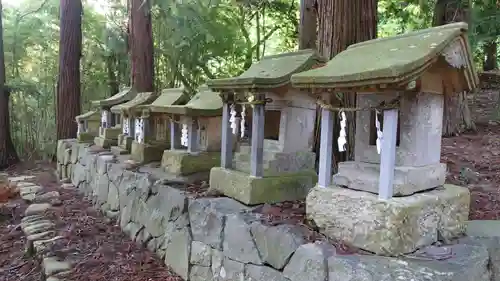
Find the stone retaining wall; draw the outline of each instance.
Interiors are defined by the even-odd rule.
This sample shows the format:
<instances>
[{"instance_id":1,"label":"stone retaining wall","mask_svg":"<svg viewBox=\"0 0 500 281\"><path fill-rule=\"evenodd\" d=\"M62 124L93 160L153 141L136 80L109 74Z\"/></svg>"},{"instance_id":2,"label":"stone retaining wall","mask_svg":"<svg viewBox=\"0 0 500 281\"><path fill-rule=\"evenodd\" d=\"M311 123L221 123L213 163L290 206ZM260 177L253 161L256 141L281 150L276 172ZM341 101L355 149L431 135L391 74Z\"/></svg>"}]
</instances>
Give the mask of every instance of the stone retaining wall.
<instances>
[{"instance_id":1,"label":"stone retaining wall","mask_svg":"<svg viewBox=\"0 0 500 281\"><path fill-rule=\"evenodd\" d=\"M63 140L58 143L58 177L67 177L82 192L107 216L117 218L122 230L134 240L156 253L175 272L185 280L200 281L221 280L250 281L290 281L403 280L423 281L430 276L437 281L480 281L499 280L490 278L492 270L489 260L500 256L500 251L477 242L438 248L446 251L450 250L455 255L445 260L432 257L433 248L425 258L409 258L402 262L398 259L377 256L337 255L334 245L323 241L309 243L302 226L290 225L267 226L260 222L259 215L250 208L226 197L210 198L197 198L184 189L182 184L162 179L160 169L137 167L132 170L108 152L96 151L93 147L70 140Z\"/></svg>"}]
</instances>

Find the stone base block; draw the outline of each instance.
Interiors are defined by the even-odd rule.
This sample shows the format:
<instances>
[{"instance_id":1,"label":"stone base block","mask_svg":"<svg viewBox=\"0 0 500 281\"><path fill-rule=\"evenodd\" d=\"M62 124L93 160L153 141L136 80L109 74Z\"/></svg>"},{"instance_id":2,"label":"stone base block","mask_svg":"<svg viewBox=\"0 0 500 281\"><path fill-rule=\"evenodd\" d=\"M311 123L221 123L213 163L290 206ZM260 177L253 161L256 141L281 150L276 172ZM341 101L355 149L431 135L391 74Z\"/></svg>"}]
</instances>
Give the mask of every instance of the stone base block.
<instances>
[{"instance_id":1,"label":"stone base block","mask_svg":"<svg viewBox=\"0 0 500 281\"><path fill-rule=\"evenodd\" d=\"M444 185L446 174L446 164L439 163L435 165L430 165L419 167L410 167L400 166L395 168L393 191L393 196L405 196ZM350 161L339 163L338 173L333 176L333 184L346 187L357 190L365 191L378 194L380 168L379 164Z\"/></svg>"},{"instance_id":2,"label":"stone base block","mask_svg":"<svg viewBox=\"0 0 500 281\"><path fill-rule=\"evenodd\" d=\"M163 151L169 148L169 144L157 144L151 145L153 144L138 143L137 141L133 141L131 145L131 158L135 161L144 164L152 162L161 161L163 155Z\"/></svg>"},{"instance_id":3,"label":"stone base block","mask_svg":"<svg viewBox=\"0 0 500 281\"><path fill-rule=\"evenodd\" d=\"M129 151L125 149L120 146L112 146L111 148L111 152L115 155L124 155L129 154Z\"/></svg>"},{"instance_id":4,"label":"stone base block","mask_svg":"<svg viewBox=\"0 0 500 281\"><path fill-rule=\"evenodd\" d=\"M123 149L130 152L132 143L134 140L134 138L130 136L122 134L121 133L118 137L118 146Z\"/></svg>"},{"instance_id":5,"label":"stone base block","mask_svg":"<svg viewBox=\"0 0 500 281\"><path fill-rule=\"evenodd\" d=\"M106 149L110 148L112 146L116 146L117 144L117 140L115 139L108 139L100 137L95 137L94 139L94 143L98 146Z\"/></svg>"},{"instance_id":6,"label":"stone base block","mask_svg":"<svg viewBox=\"0 0 500 281\"><path fill-rule=\"evenodd\" d=\"M219 167L215 167L211 169L210 178L210 187L222 193L227 196L235 199L247 205L253 205L265 203L276 203L285 201L300 200L305 199L309 191L317 181L317 174L312 170L293 173L287 173L281 176L264 177L260 178L253 177L246 173L234 170L226 169Z\"/></svg>"},{"instance_id":7,"label":"stone base block","mask_svg":"<svg viewBox=\"0 0 500 281\"><path fill-rule=\"evenodd\" d=\"M100 128L99 132L99 136L103 138L110 139L118 139L118 137L122 132L122 131L121 127L113 127L111 128Z\"/></svg>"},{"instance_id":8,"label":"stone base block","mask_svg":"<svg viewBox=\"0 0 500 281\"><path fill-rule=\"evenodd\" d=\"M162 167L164 167L166 172L177 175L184 176L201 172L208 172L212 168L220 165L220 152L204 152L190 153L186 151L180 150L166 150L163 152L162 163Z\"/></svg>"},{"instance_id":9,"label":"stone base block","mask_svg":"<svg viewBox=\"0 0 500 281\"><path fill-rule=\"evenodd\" d=\"M338 187L322 188L314 187L307 197L306 203L307 217L315 222L322 233L331 238L342 240L359 248L382 255L394 256L412 252L422 247L430 245L442 239L446 241L460 236L465 232L469 213L470 195L467 188L451 185L445 185L430 191L420 193L405 197L395 197L389 200L379 200L375 194Z\"/></svg>"},{"instance_id":10,"label":"stone base block","mask_svg":"<svg viewBox=\"0 0 500 281\"><path fill-rule=\"evenodd\" d=\"M80 143L92 143L94 141L95 135L91 133L83 132L84 133L80 133L77 137L77 141Z\"/></svg>"}]
</instances>

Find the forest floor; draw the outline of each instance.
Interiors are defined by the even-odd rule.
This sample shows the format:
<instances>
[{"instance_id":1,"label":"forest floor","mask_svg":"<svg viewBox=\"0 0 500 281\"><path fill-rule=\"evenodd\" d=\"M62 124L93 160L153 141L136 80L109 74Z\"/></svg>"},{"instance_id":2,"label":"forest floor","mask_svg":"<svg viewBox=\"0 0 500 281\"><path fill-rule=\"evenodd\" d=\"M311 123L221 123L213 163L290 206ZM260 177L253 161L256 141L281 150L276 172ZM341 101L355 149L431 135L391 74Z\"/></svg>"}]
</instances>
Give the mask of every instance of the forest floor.
<instances>
[{"instance_id":1,"label":"forest floor","mask_svg":"<svg viewBox=\"0 0 500 281\"><path fill-rule=\"evenodd\" d=\"M35 175L34 182L44 187L44 191L59 191L62 205L52 209L48 215L55 222L62 239L58 240L62 254L72 252L71 259L79 261L65 280L79 281L88 280L129 281L178 281L182 280L166 267L163 262L146 249L137 245L121 232L116 223L93 209L92 204L74 189L63 189L55 177L53 165L45 163L24 163L7 171L11 175ZM442 161L448 165L449 172L447 182L468 187L471 191L471 219L500 219L500 125L478 126L478 132L444 139L442 146L443 152ZM36 281L43 280L37 262L25 254L25 238L22 231L18 226L27 204L21 198L12 200L7 204L0 208L0 281L22 280L27 281ZM291 202L272 206L268 205L259 210L263 213L267 213L271 221L302 222L305 210L303 202Z\"/></svg>"}]
</instances>

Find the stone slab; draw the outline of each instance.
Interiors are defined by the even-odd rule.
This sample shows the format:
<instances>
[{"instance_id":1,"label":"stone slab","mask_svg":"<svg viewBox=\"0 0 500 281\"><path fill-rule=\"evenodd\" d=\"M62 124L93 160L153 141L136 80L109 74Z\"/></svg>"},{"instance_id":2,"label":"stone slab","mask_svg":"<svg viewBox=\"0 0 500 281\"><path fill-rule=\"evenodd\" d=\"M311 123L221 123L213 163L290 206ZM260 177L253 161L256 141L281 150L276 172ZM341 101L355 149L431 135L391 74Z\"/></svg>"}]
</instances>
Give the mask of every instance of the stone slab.
<instances>
[{"instance_id":1,"label":"stone slab","mask_svg":"<svg viewBox=\"0 0 500 281\"><path fill-rule=\"evenodd\" d=\"M316 187L309 193L306 202L307 217L315 222L322 233L329 237L342 240L357 247L377 254L393 256L412 252L419 248L430 245L442 239L449 240L462 235L466 229L466 223L469 213L470 195L467 188L451 185L445 185L441 188L405 197L397 197L387 200L379 200L375 194L338 187L324 188Z\"/></svg>"},{"instance_id":2,"label":"stone slab","mask_svg":"<svg viewBox=\"0 0 500 281\"><path fill-rule=\"evenodd\" d=\"M41 203L39 204L31 204L25 211L25 216L35 215L43 213L51 207L51 205L47 203Z\"/></svg>"},{"instance_id":3,"label":"stone slab","mask_svg":"<svg viewBox=\"0 0 500 281\"><path fill-rule=\"evenodd\" d=\"M485 247L460 244L436 249L432 249L431 253L424 253L417 256L413 255L408 257L398 259L379 256L349 255L345 256L333 256L328 259L329 275L329 281L345 281L350 280L377 281L381 280L444 281L490 281L490 273L488 269L488 253Z\"/></svg>"},{"instance_id":4,"label":"stone slab","mask_svg":"<svg viewBox=\"0 0 500 281\"><path fill-rule=\"evenodd\" d=\"M212 168L220 165L220 161L221 152L202 152L190 153L186 151L180 150L165 150L163 153L161 165L165 170L168 173L181 176L185 176L197 173L204 172L208 172Z\"/></svg>"},{"instance_id":5,"label":"stone slab","mask_svg":"<svg viewBox=\"0 0 500 281\"><path fill-rule=\"evenodd\" d=\"M313 171L306 171L294 173L289 173L279 176L257 178L243 172L217 167L211 168L210 179L210 188L248 205L253 205L265 203L274 203L297 200L302 200L306 198L308 192L317 181L317 174Z\"/></svg>"},{"instance_id":6,"label":"stone slab","mask_svg":"<svg viewBox=\"0 0 500 281\"><path fill-rule=\"evenodd\" d=\"M91 143L95 140L93 139L97 136L95 134L86 132L81 132L77 137L77 141L80 143Z\"/></svg>"},{"instance_id":7,"label":"stone slab","mask_svg":"<svg viewBox=\"0 0 500 281\"><path fill-rule=\"evenodd\" d=\"M117 140L103 138L101 137L95 137L94 139L94 143L98 146L106 149L110 148L112 146L116 146L117 144Z\"/></svg>"},{"instance_id":8,"label":"stone slab","mask_svg":"<svg viewBox=\"0 0 500 281\"><path fill-rule=\"evenodd\" d=\"M405 196L437 187L441 186L445 183L446 173L446 164L440 163L438 164L416 167L396 166L394 170L393 192L393 196ZM333 176L332 184L340 186L344 186L349 188L378 194L380 169L380 164L367 163L359 162L349 161L339 163L338 168L338 173Z\"/></svg>"},{"instance_id":9,"label":"stone slab","mask_svg":"<svg viewBox=\"0 0 500 281\"><path fill-rule=\"evenodd\" d=\"M161 161L163 155L163 151L170 148L168 143L162 144L154 144L139 143L133 140L131 147L131 159L142 164L146 164L152 162Z\"/></svg>"},{"instance_id":10,"label":"stone slab","mask_svg":"<svg viewBox=\"0 0 500 281\"><path fill-rule=\"evenodd\" d=\"M473 220L467 222L467 226L466 233L468 236L485 237L500 237L500 221L496 220Z\"/></svg>"},{"instance_id":11,"label":"stone slab","mask_svg":"<svg viewBox=\"0 0 500 281\"><path fill-rule=\"evenodd\" d=\"M129 151L128 150L123 148L119 146L111 146L111 148L110 149L113 154L118 156L119 155L124 155L129 154Z\"/></svg>"}]
</instances>

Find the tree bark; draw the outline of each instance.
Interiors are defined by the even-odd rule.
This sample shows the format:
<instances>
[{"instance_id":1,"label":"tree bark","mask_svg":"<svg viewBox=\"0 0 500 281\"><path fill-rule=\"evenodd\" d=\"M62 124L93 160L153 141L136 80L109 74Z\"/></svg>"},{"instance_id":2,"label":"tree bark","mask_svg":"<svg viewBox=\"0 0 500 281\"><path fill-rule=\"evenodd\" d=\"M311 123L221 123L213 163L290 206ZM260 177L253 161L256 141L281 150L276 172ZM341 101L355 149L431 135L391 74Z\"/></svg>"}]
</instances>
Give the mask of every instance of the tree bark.
<instances>
[{"instance_id":1,"label":"tree bark","mask_svg":"<svg viewBox=\"0 0 500 281\"><path fill-rule=\"evenodd\" d=\"M82 5L81 0L60 0L60 33L59 56L59 74L57 88L57 110L56 114L57 132L57 140L61 139L76 138L77 128L75 121L75 117L79 115L81 106L80 97L81 86L80 83L80 60L82 52L82 31L81 27L82 21Z\"/></svg>"},{"instance_id":2,"label":"tree bark","mask_svg":"<svg viewBox=\"0 0 500 281\"><path fill-rule=\"evenodd\" d=\"M119 84L118 79L116 74L118 66L117 59L117 55L113 53L109 55L106 59L106 64L108 75L108 82L110 97L119 92Z\"/></svg>"},{"instance_id":3,"label":"tree bark","mask_svg":"<svg viewBox=\"0 0 500 281\"><path fill-rule=\"evenodd\" d=\"M459 93L449 93L444 96L444 106L443 127L442 136L452 136L457 135L465 131L476 129L468 104L467 92L463 92ZM436 26L442 25L454 22L465 22L469 23L470 17L470 9L468 0L437 0L434 10L433 21L433 25Z\"/></svg>"},{"instance_id":4,"label":"tree bark","mask_svg":"<svg viewBox=\"0 0 500 281\"><path fill-rule=\"evenodd\" d=\"M376 38L377 34L377 0L318 0L318 18L319 22L318 37L318 49L321 54L328 58L332 58L339 53L346 49L349 45ZM355 113L346 113L348 129L347 133L348 143L346 153L339 153L336 144L334 150L335 164L354 158ZM343 93L342 97L343 107L354 107L356 103L355 93ZM336 129L340 126L337 113L335 119ZM339 131L335 129L334 140L339 137Z\"/></svg>"},{"instance_id":5,"label":"tree bark","mask_svg":"<svg viewBox=\"0 0 500 281\"><path fill-rule=\"evenodd\" d=\"M137 0L129 0L128 5L129 9L129 47L131 62L131 83L133 88L140 92L150 92L154 90L154 55L151 20L150 6L149 1Z\"/></svg>"},{"instance_id":6,"label":"tree bark","mask_svg":"<svg viewBox=\"0 0 500 281\"><path fill-rule=\"evenodd\" d=\"M316 0L300 0L300 14L299 37L299 49L316 49L317 33L317 19Z\"/></svg>"},{"instance_id":7,"label":"tree bark","mask_svg":"<svg viewBox=\"0 0 500 281\"><path fill-rule=\"evenodd\" d=\"M498 69L497 64L497 44L495 40L491 40L491 41L486 42L484 48L485 56L485 60L483 64L483 70L485 71L489 71L493 70Z\"/></svg>"},{"instance_id":8,"label":"tree bark","mask_svg":"<svg viewBox=\"0 0 500 281\"><path fill-rule=\"evenodd\" d=\"M5 63L3 41L3 35L2 8L2 4L0 0L0 169L4 169L14 164L16 164L19 160L18 156L12 141L10 129L9 100L9 96L10 92L6 84Z\"/></svg>"}]
</instances>

